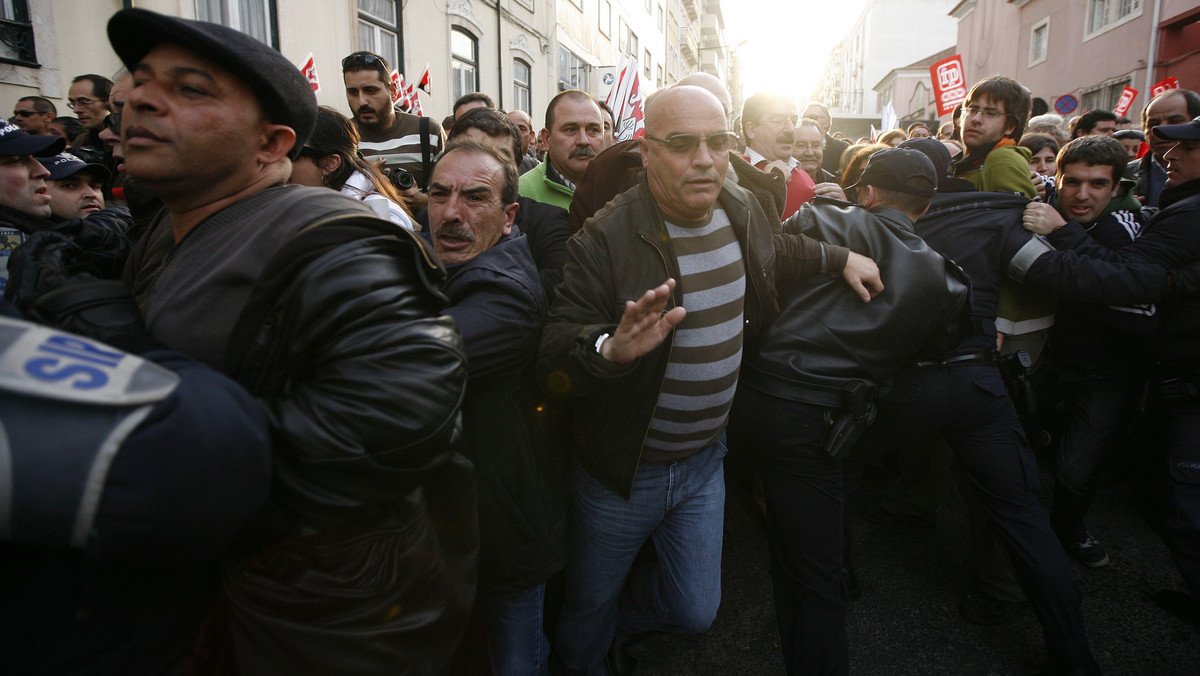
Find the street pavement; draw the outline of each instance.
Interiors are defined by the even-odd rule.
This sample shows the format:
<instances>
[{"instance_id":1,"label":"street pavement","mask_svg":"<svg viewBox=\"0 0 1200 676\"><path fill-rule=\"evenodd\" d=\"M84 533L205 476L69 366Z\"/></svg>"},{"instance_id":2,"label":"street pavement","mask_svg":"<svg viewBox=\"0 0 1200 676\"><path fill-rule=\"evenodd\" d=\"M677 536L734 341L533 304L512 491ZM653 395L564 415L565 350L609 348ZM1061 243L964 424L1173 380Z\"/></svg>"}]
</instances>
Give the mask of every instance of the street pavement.
<instances>
[{"instance_id":1,"label":"street pavement","mask_svg":"<svg viewBox=\"0 0 1200 676\"><path fill-rule=\"evenodd\" d=\"M863 594L849 608L850 673L868 675L1016 676L1041 673L1045 666L1040 626L1031 612L1002 627L979 627L960 619L954 606L967 588L967 521L955 488L949 487L933 527L875 525L857 518L852 552ZM1103 486L1088 516L1089 531L1109 549L1110 565L1094 570L1075 564L1084 596L1083 608L1093 654L1105 674L1164 676L1200 676L1200 630L1166 614L1143 595L1163 588L1182 589L1182 582L1161 541L1138 516L1123 484ZM784 673L776 631L763 525L750 495L730 480L726 511L722 604L713 627L705 634L693 636L651 636L630 650L638 659L637 676L728 675L778 675ZM1043 472L1042 487L1051 486L1051 477Z\"/></svg>"}]
</instances>

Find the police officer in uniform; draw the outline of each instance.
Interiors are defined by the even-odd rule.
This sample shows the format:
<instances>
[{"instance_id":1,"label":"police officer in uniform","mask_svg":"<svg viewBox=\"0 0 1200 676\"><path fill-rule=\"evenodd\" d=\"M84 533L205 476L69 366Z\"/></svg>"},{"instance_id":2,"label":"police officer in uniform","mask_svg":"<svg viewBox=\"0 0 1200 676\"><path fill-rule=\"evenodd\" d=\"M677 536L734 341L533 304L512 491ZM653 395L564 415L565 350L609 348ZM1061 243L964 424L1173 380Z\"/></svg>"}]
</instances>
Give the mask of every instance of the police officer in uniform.
<instances>
[{"instance_id":1,"label":"police officer in uniform","mask_svg":"<svg viewBox=\"0 0 1200 676\"><path fill-rule=\"evenodd\" d=\"M995 323L998 286L1011 261L1034 261L1051 247L1021 230L1019 220L1026 198L998 193L963 192L936 195L928 213L916 222L916 232L929 246L963 267L972 280L971 331L958 345L936 357L923 359L897 374L890 390L876 399L877 417L859 444L847 468L849 491L856 493L861 468L870 456L936 433L944 436L962 469L977 488L988 513L997 525L1001 542L1042 626L1052 671L1063 673L1099 673L1089 648L1080 606L1083 599L1068 560L1050 525L1048 514L1040 505L1036 461L1026 441L997 364ZM1166 274L1160 267L1144 271L1152 286Z\"/></svg>"},{"instance_id":2,"label":"police officer in uniform","mask_svg":"<svg viewBox=\"0 0 1200 676\"><path fill-rule=\"evenodd\" d=\"M938 181L932 164L921 152L905 149L889 149L873 154L857 186L862 207L824 198L803 206L783 224L785 232L800 230L821 241L851 248L879 262L886 290L866 305L848 288L827 275L791 283L780 289L781 313L744 361L730 427L731 445L753 451L766 498L772 575L781 642L788 673L846 674L849 662L845 621L847 598L843 585L842 466L844 452L871 421L873 392L932 344L937 352L957 343L957 331L948 342L943 327L964 325L970 285L964 274L913 234L913 223L927 208Z\"/></svg>"},{"instance_id":3,"label":"police officer in uniform","mask_svg":"<svg viewBox=\"0 0 1200 676\"><path fill-rule=\"evenodd\" d=\"M170 352L127 330L119 341L142 352L138 355L84 336L53 329L20 317L14 306L0 300L0 506L0 672L18 674L176 674L188 661L191 644L219 589L218 557L267 498L271 473L269 436L265 413L245 390L221 374L180 353ZM33 237L62 238L58 233L39 233Z\"/></svg>"}]
</instances>

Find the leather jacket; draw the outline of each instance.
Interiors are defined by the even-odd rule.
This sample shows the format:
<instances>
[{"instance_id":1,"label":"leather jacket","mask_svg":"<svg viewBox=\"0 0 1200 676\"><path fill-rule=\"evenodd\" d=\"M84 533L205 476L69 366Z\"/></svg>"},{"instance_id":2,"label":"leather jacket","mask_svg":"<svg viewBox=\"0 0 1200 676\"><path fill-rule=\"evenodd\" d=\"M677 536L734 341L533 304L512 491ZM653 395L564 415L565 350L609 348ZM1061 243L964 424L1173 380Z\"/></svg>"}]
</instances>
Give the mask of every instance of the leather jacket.
<instances>
[{"instance_id":1,"label":"leather jacket","mask_svg":"<svg viewBox=\"0 0 1200 676\"><path fill-rule=\"evenodd\" d=\"M568 244L568 262L542 338L538 358L539 381L553 396L586 398L573 406L572 428L577 459L588 472L627 500L631 493L647 428L652 418L669 359L673 337L628 366L616 364L601 358L594 347L599 335L614 332L627 300L637 298L669 277L679 279L681 275L662 216L643 176L636 187L620 194L599 211ZM746 272L744 341L748 345L778 313L774 278L799 278L823 271L822 261L827 259L825 249L812 239L781 236L751 194L727 181L719 198L741 245ZM667 307L677 306L683 291L677 286Z\"/></svg>"},{"instance_id":2,"label":"leather jacket","mask_svg":"<svg viewBox=\"0 0 1200 676\"><path fill-rule=\"evenodd\" d=\"M885 384L894 372L913 362L923 352L936 356L956 345L969 330L969 279L959 267L941 256L916 235L911 219L890 206L869 210L851 204L819 197L815 203L806 205L783 224L785 232L802 231L818 239L843 245L874 259L882 271L885 291L867 305L839 279L818 276L780 286L781 313L743 363L740 384L787 399L790 391L810 384L836 387L856 379L878 387Z\"/></svg>"},{"instance_id":3,"label":"leather jacket","mask_svg":"<svg viewBox=\"0 0 1200 676\"><path fill-rule=\"evenodd\" d=\"M474 594L478 543L474 484L468 461L452 451L461 433L459 409L465 389L467 359L452 321L441 313L447 300L440 290L446 274L435 256L412 233L375 217L347 212L308 226L289 239L264 268L229 338L230 373L265 404L276 444L271 503L251 528L226 571L225 584L237 672L245 674L364 674L368 673L437 674L444 668L464 627Z\"/></svg>"}]
</instances>

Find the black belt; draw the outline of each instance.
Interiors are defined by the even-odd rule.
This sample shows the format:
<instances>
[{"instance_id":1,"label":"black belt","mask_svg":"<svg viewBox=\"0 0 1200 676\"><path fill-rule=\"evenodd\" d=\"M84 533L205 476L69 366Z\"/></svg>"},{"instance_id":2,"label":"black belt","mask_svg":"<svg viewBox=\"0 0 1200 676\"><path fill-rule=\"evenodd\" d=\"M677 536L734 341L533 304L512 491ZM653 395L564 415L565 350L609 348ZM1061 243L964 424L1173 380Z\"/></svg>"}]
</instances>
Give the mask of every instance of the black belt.
<instances>
[{"instance_id":1,"label":"black belt","mask_svg":"<svg viewBox=\"0 0 1200 676\"><path fill-rule=\"evenodd\" d=\"M956 366L979 365L993 365L997 363L995 353L976 353L952 357L942 361L923 361L915 363L913 367L935 367Z\"/></svg>"}]
</instances>

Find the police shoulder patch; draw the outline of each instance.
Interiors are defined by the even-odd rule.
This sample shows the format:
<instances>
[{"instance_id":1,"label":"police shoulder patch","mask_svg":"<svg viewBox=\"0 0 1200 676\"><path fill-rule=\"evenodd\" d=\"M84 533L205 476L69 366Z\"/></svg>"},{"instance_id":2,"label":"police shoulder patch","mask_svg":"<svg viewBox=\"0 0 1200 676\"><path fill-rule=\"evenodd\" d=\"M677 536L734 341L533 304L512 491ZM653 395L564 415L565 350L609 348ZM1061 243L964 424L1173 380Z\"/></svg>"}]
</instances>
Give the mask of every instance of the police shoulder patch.
<instances>
[{"instance_id":1,"label":"police shoulder patch","mask_svg":"<svg viewBox=\"0 0 1200 676\"><path fill-rule=\"evenodd\" d=\"M18 319L0 317L0 389L44 398L104 405L125 406L146 404L161 401L173 391L181 380L176 373L150 362L97 341Z\"/></svg>"}]
</instances>

